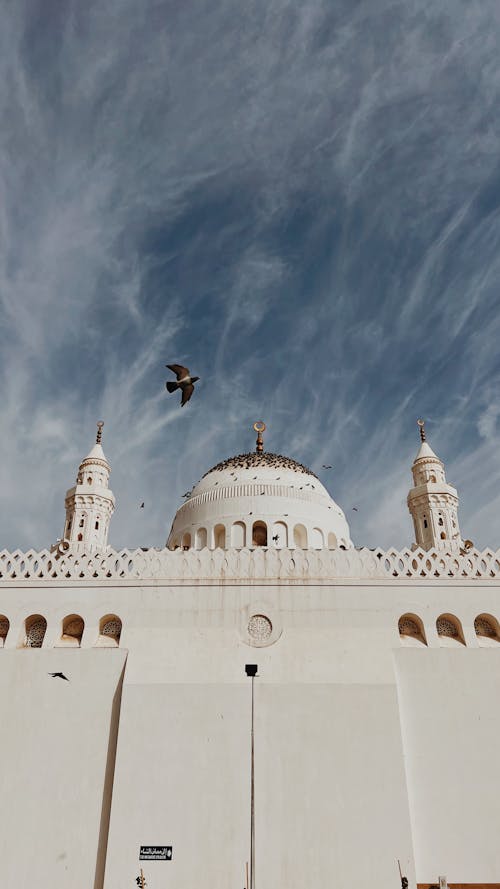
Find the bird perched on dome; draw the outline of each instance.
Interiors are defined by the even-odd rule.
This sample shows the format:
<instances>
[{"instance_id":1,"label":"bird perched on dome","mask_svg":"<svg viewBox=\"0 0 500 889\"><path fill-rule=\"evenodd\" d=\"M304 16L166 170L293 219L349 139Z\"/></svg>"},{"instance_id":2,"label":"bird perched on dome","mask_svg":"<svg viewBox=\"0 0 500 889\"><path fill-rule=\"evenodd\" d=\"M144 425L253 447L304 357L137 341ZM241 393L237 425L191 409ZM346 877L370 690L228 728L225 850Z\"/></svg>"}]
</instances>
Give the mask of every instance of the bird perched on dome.
<instances>
[{"instance_id":1,"label":"bird perched on dome","mask_svg":"<svg viewBox=\"0 0 500 889\"><path fill-rule=\"evenodd\" d=\"M177 364L173 364L165 366L176 374L177 382L169 381L166 382L166 387L169 393L171 393L179 389L182 391L181 406L184 406L190 399L194 390L194 383L200 379L198 376L191 376L188 368Z\"/></svg>"}]
</instances>

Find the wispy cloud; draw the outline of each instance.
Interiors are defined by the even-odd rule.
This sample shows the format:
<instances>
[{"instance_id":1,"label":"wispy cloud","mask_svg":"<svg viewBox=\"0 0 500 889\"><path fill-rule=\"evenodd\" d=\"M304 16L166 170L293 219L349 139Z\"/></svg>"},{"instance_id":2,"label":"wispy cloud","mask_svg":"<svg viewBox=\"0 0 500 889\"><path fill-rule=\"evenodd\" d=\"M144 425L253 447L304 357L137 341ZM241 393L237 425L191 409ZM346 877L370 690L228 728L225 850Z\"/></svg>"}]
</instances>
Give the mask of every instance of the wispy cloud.
<instances>
[{"instance_id":1,"label":"wispy cloud","mask_svg":"<svg viewBox=\"0 0 500 889\"><path fill-rule=\"evenodd\" d=\"M500 14L496 0L398 3L388 0L231 3L190 0L176 6L159 0L54 4L21 0L4 8L0 42L0 309L2 541L5 546L44 546L61 533L64 494L93 438L95 421L102 416L118 506L110 537L116 545L162 545L181 494L221 457L253 447L251 423L261 415L268 423L267 447L292 455L319 471L325 461L335 467L324 479L346 511L356 543L402 545L413 540L405 500L416 443L414 418L427 415L430 437L462 495L462 524L474 540L500 544L496 491L498 442L500 182L499 166ZM185 361L201 378L194 400L183 411L164 388L166 362Z\"/></svg>"}]
</instances>

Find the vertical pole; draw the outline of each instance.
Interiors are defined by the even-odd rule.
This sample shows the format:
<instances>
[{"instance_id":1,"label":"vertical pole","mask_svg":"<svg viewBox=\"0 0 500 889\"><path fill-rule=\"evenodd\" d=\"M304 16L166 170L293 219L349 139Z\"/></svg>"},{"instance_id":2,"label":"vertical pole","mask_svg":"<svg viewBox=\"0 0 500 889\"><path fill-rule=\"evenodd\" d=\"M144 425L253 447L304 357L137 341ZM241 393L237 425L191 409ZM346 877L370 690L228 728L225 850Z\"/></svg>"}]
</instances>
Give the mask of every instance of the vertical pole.
<instances>
[{"instance_id":1,"label":"vertical pole","mask_svg":"<svg viewBox=\"0 0 500 889\"><path fill-rule=\"evenodd\" d=\"M255 676L251 675L251 825L250 848L250 885L249 889L255 889L255 808L254 785L254 680Z\"/></svg>"}]
</instances>

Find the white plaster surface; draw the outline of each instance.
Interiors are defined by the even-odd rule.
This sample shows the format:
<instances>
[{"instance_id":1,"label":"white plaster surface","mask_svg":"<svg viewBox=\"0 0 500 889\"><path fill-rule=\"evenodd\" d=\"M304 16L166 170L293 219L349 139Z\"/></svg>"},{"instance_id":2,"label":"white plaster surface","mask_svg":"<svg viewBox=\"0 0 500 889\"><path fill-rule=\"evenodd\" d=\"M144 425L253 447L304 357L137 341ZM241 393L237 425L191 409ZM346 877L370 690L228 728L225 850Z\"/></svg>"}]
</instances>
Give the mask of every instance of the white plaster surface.
<instances>
[{"instance_id":1,"label":"white plaster surface","mask_svg":"<svg viewBox=\"0 0 500 889\"><path fill-rule=\"evenodd\" d=\"M420 882L432 882L438 873L446 874L449 883L496 883L500 881L500 844L498 839L500 824L500 758L499 754L500 716L497 704L500 698L500 649L469 649L430 650L397 650L395 656L405 750L405 755L417 875Z\"/></svg>"},{"instance_id":2,"label":"white plaster surface","mask_svg":"<svg viewBox=\"0 0 500 889\"><path fill-rule=\"evenodd\" d=\"M43 889L92 889L100 863L98 859L101 818L106 816L105 781L113 704L126 658L124 650L106 651L31 650L1 651L0 678L0 701L2 717L0 725L1 766L0 771L0 853L2 885ZM70 681L49 677L48 672L63 671Z\"/></svg>"}]
</instances>

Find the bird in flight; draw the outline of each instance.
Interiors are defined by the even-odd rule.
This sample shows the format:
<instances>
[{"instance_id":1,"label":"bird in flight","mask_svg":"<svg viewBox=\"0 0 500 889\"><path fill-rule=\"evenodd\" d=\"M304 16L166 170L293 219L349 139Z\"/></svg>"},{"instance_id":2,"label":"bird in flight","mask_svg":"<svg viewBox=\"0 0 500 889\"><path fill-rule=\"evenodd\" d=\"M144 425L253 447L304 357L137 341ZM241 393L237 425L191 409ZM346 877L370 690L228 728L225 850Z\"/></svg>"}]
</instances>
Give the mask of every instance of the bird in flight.
<instances>
[{"instance_id":1,"label":"bird in flight","mask_svg":"<svg viewBox=\"0 0 500 889\"><path fill-rule=\"evenodd\" d=\"M332 469L332 465L324 464L322 466L323 469L328 470L328 469Z\"/></svg>"},{"instance_id":2,"label":"bird in flight","mask_svg":"<svg viewBox=\"0 0 500 889\"><path fill-rule=\"evenodd\" d=\"M141 509L145 507L145 503L143 501L140 506Z\"/></svg>"},{"instance_id":3,"label":"bird in flight","mask_svg":"<svg viewBox=\"0 0 500 889\"><path fill-rule=\"evenodd\" d=\"M358 511L358 508L354 506L352 508L353 511Z\"/></svg>"},{"instance_id":4,"label":"bird in flight","mask_svg":"<svg viewBox=\"0 0 500 889\"><path fill-rule=\"evenodd\" d=\"M195 376L191 377L190 373L188 368L177 364L170 365L166 365L166 367L176 374L177 382L169 381L166 382L166 387L169 393L171 393L179 389L182 391L181 406L184 406L190 399L194 390L194 383L200 379L199 377Z\"/></svg>"},{"instance_id":5,"label":"bird in flight","mask_svg":"<svg viewBox=\"0 0 500 889\"><path fill-rule=\"evenodd\" d=\"M272 538L273 542L277 543L279 540L279 534L275 534Z\"/></svg>"},{"instance_id":6,"label":"bird in flight","mask_svg":"<svg viewBox=\"0 0 500 889\"><path fill-rule=\"evenodd\" d=\"M47 674L53 678L60 678L64 680L69 681L68 677L67 677L61 672L50 672Z\"/></svg>"}]
</instances>

